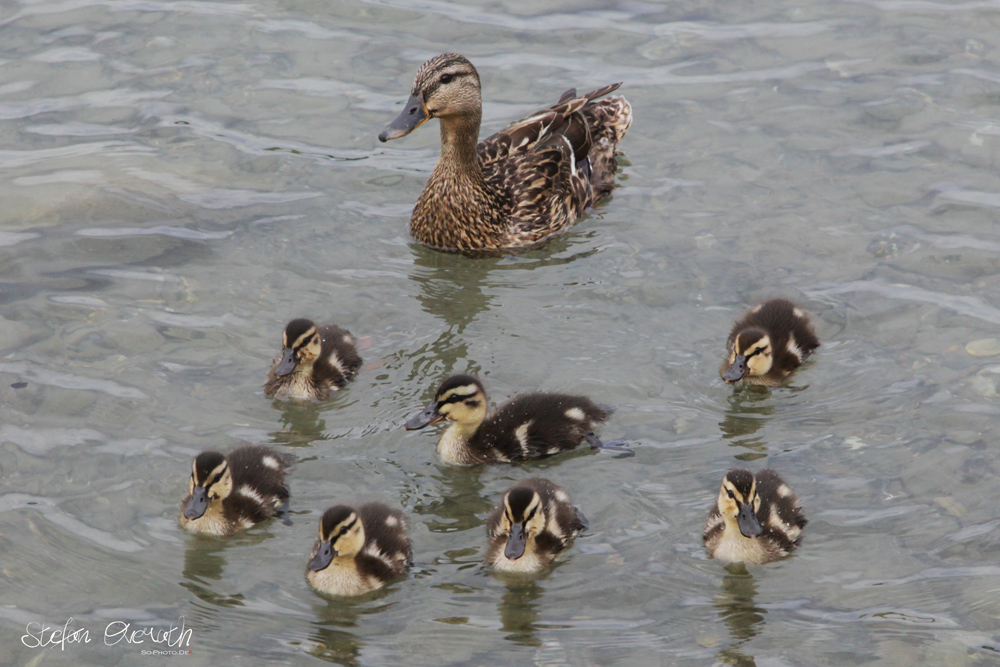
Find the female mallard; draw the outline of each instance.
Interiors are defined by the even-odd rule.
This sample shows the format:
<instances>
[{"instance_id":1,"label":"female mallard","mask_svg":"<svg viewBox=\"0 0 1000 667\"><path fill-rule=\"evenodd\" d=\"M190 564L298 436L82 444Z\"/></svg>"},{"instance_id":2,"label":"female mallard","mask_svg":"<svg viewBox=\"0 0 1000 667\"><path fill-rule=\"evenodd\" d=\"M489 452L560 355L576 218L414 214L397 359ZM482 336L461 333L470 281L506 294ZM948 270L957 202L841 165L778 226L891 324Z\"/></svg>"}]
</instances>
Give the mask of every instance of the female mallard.
<instances>
[{"instance_id":1,"label":"female mallard","mask_svg":"<svg viewBox=\"0 0 1000 667\"><path fill-rule=\"evenodd\" d=\"M602 443L592 430L612 414L612 408L597 405L587 397L545 393L533 393L517 396L488 415L485 391L478 379L468 375L455 375L440 383L432 403L422 412L405 423L406 430L416 430L445 419L453 423L442 435L437 446L437 452L446 462L461 465L519 461L543 457L574 449L585 440L593 447L617 451L622 456L634 456L633 452L619 443Z\"/></svg>"},{"instance_id":2,"label":"female mallard","mask_svg":"<svg viewBox=\"0 0 1000 667\"><path fill-rule=\"evenodd\" d=\"M537 243L573 224L593 202L611 192L616 168L615 149L631 124L631 107L622 96L596 100L617 89L621 83L612 84L578 97L574 88L566 92L554 106L538 112L477 143L482 114L481 84L477 71L465 57L449 53L434 57L419 68L410 96L402 113L378 137L382 141L403 137L431 118L440 118L442 150L437 165L413 209L409 230L418 242L443 250L469 250L510 248Z\"/></svg>"},{"instance_id":3,"label":"female mallard","mask_svg":"<svg viewBox=\"0 0 1000 667\"><path fill-rule=\"evenodd\" d=\"M703 534L703 539L711 555L715 558L729 562L741 561L762 564L785 556L801 543L802 528L808 523L792 490L773 470L763 470L755 474L745 469L732 469L726 473L715 505L710 512Z\"/></svg>"},{"instance_id":4,"label":"female mallard","mask_svg":"<svg viewBox=\"0 0 1000 667\"><path fill-rule=\"evenodd\" d=\"M788 300L773 299L754 306L735 323L727 341L729 354L720 371L723 380L729 384L743 380L749 384L776 386L797 368L820 344L811 324L804 311Z\"/></svg>"},{"instance_id":5,"label":"female mallard","mask_svg":"<svg viewBox=\"0 0 1000 667\"><path fill-rule=\"evenodd\" d=\"M357 596L380 588L404 572L411 558L411 547L405 518L401 512L380 503L369 503L355 507L342 505L328 508L321 519L318 539L311 554L307 569L307 579L313 588L328 595Z\"/></svg>"},{"instance_id":6,"label":"female mallard","mask_svg":"<svg viewBox=\"0 0 1000 667\"><path fill-rule=\"evenodd\" d=\"M310 398L322 400L345 385L355 376L362 364L362 360L355 346L355 340L350 333L334 325L316 326L310 319L293 319L287 324L283 333L283 348L281 357L274 361L263 390L266 396L276 398Z\"/></svg>"},{"instance_id":7,"label":"female mallard","mask_svg":"<svg viewBox=\"0 0 1000 667\"><path fill-rule=\"evenodd\" d=\"M288 501L289 491L284 481L288 461L271 448L260 446L244 446L233 450L224 455L215 451L203 452L194 459L188 493L183 500L179 521L182 528L194 532L202 532L219 535L229 535L270 518Z\"/></svg>"},{"instance_id":8,"label":"female mallard","mask_svg":"<svg viewBox=\"0 0 1000 667\"><path fill-rule=\"evenodd\" d=\"M547 479L533 478L518 482L505 493L499 506L493 510L487 521L489 540L486 558L487 565L495 570L506 572L536 572L549 566L558 554L568 547L576 535L587 527L586 519L570 502L569 497L564 490Z\"/></svg>"}]
</instances>

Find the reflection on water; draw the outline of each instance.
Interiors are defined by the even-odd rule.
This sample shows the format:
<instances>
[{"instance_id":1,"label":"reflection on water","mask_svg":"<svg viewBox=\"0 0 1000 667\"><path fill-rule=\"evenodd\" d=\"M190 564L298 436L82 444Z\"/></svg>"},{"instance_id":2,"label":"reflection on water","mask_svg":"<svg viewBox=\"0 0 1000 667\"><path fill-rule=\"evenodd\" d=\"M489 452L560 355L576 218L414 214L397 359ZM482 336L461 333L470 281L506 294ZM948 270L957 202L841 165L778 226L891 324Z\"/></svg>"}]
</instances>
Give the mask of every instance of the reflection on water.
<instances>
[{"instance_id":1,"label":"reflection on water","mask_svg":"<svg viewBox=\"0 0 1000 667\"><path fill-rule=\"evenodd\" d=\"M506 582L507 589L498 604L498 610L501 622L501 628L503 632L507 633L504 638L514 643L526 646L541 646L542 642L537 636L537 624L539 617L537 601L543 596L544 590L534 579L523 579L517 581L511 580Z\"/></svg>"},{"instance_id":2,"label":"reflection on water","mask_svg":"<svg viewBox=\"0 0 1000 667\"><path fill-rule=\"evenodd\" d=\"M464 467L440 465L432 478L438 485L433 492L415 504L413 510L415 514L427 516L426 525L433 532L450 532L471 530L485 524L478 516L492 510L492 503L483 493L484 485L480 479L484 466Z\"/></svg>"},{"instance_id":3,"label":"reflection on water","mask_svg":"<svg viewBox=\"0 0 1000 667\"><path fill-rule=\"evenodd\" d=\"M743 647L748 641L759 634L763 630L765 610L754 606L757 590L757 586L753 576L748 572L743 564L732 564L727 566L728 574L723 577L722 589L715 597L714 605L719 611L719 616L728 628L732 641L726 648L720 651L717 657L722 663L741 667L749 667L756 664L754 658L744 654Z\"/></svg>"},{"instance_id":4,"label":"reflection on water","mask_svg":"<svg viewBox=\"0 0 1000 667\"><path fill-rule=\"evenodd\" d=\"M328 440L326 420L321 417L320 404L309 401L276 400L271 404L281 412L282 429L269 434L272 443L278 445L285 445L293 447L307 447L317 441Z\"/></svg>"},{"instance_id":5,"label":"reflection on water","mask_svg":"<svg viewBox=\"0 0 1000 667\"><path fill-rule=\"evenodd\" d=\"M336 600L325 604L321 602L314 606L317 620L312 623L309 653L326 661L342 665L357 665L362 649L361 641L356 632L359 616L376 611L362 608L356 601L346 600Z\"/></svg>"},{"instance_id":6,"label":"reflection on water","mask_svg":"<svg viewBox=\"0 0 1000 667\"><path fill-rule=\"evenodd\" d=\"M764 426L775 412L770 389L755 385L746 385L736 389L727 397L728 405L724 419L719 424L723 437L731 441L730 445L745 448L750 451L735 456L737 460L750 461L767 456L767 443L763 437L755 435Z\"/></svg>"},{"instance_id":7,"label":"reflection on water","mask_svg":"<svg viewBox=\"0 0 1000 667\"><path fill-rule=\"evenodd\" d=\"M222 553L230 546L226 541L208 536L190 536L184 555L183 581L179 584L209 605L208 609L195 604L197 611L193 616L203 620L214 615L213 607L234 607L244 605L243 596L239 594L231 595L219 593L211 589L211 582L221 580L227 562Z\"/></svg>"}]
</instances>

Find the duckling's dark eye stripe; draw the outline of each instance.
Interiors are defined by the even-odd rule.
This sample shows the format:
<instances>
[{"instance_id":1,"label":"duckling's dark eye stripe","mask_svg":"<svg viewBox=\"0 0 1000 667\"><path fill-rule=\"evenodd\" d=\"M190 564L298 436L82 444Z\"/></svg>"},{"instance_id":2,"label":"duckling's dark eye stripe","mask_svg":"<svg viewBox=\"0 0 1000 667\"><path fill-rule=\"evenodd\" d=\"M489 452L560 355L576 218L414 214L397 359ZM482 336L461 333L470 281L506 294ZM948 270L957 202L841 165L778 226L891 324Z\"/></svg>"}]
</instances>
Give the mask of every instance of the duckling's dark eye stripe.
<instances>
[{"instance_id":1,"label":"duckling's dark eye stripe","mask_svg":"<svg viewBox=\"0 0 1000 667\"><path fill-rule=\"evenodd\" d=\"M343 526L334 537L334 539L338 539L344 535L357 523L358 520L356 516L351 522Z\"/></svg>"},{"instance_id":2,"label":"duckling's dark eye stripe","mask_svg":"<svg viewBox=\"0 0 1000 667\"><path fill-rule=\"evenodd\" d=\"M460 402L470 398L476 394L464 394L453 394L444 399L438 402L441 404L447 404Z\"/></svg>"}]
</instances>

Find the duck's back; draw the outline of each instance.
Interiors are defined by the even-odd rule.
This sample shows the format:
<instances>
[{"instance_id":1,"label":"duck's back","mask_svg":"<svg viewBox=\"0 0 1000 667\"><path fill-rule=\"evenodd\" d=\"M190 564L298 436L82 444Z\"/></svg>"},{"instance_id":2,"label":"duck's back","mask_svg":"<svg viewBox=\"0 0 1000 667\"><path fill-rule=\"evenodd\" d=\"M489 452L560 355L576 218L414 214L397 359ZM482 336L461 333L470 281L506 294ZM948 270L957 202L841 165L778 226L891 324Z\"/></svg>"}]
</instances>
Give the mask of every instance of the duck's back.
<instances>
[{"instance_id":1,"label":"duck's back","mask_svg":"<svg viewBox=\"0 0 1000 667\"><path fill-rule=\"evenodd\" d=\"M470 440L470 445L473 450L486 456L486 460L516 461L542 457L573 449L582 442L586 434L609 417L613 410L596 404L587 397L545 393L532 393L516 396L487 417Z\"/></svg>"},{"instance_id":2,"label":"duck's back","mask_svg":"<svg viewBox=\"0 0 1000 667\"><path fill-rule=\"evenodd\" d=\"M223 501L227 511L250 518L255 524L271 516L289 497L289 491L284 479L289 460L270 448L262 446L247 446L235 449L226 456L233 479L233 492Z\"/></svg>"},{"instance_id":3,"label":"duck's back","mask_svg":"<svg viewBox=\"0 0 1000 667\"><path fill-rule=\"evenodd\" d=\"M369 503L358 507L366 537L365 546L356 558L359 570L367 576L373 576L382 581L388 581L403 572L411 559L411 549L405 517L402 513L381 503Z\"/></svg>"}]
</instances>

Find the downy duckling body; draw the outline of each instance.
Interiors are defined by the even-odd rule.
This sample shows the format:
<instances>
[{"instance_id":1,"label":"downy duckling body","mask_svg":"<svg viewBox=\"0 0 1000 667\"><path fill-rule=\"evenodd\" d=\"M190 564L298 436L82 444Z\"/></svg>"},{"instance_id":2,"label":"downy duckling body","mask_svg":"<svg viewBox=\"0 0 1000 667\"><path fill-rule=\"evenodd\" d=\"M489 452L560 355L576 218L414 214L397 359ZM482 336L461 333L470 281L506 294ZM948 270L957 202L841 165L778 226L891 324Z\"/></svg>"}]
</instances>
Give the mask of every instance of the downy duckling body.
<instances>
[{"instance_id":1,"label":"downy duckling body","mask_svg":"<svg viewBox=\"0 0 1000 667\"><path fill-rule=\"evenodd\" d=\"M215 451L203 452L194 459L188 493L183 499L179 520L181 527L187 530L225 536L250 527L273 516L289 499L289 491L284 480L288 461L271 448L260 446L244 446L233 450L224 455Z\"/></svg>"},{"instance_id":2,"label":"downy duckling body","mask_svg":"<svg viewBox=\"0 0 1000 667\"><path fill-rule=\"evenodd\" d=\"M270 369L264 391L266 396L280 399L289 398L322 400L345 385L356 375L362 364L362 360L355 346L356 342L351 333L334 325L317 326L309 319L295 319L287 324L283 333L283 350Z\"/></svg>"},{"instance_id":3,"label":"downy duckling body","mask_svg":"<svg viewBox=\"0 0 1000 667\"><path fill-rule=\"evenodd\" d=\"M574 449L585 440L593 447L614 450L627 457L635 454L619 443L602 443L592 430L610 416L613 409L597 405L587 397L545 393L530 393L517 396L488 415L485 390L479 380L469 375L454 375L440 384L432 402L423 412L406 422L406 430L416 430L446 419L452 422L438 441L437 452L445 462L462 465L519 461L543 457Z\"/></svg>"},{"instance_id":4,"label":"downy duckling body","mask_svg":"<svg viewBox=\"0 0 1000 667\"><path fill-rule=\"evenodd\" d=\"M745 469L731 469L724 477L716 503L709 515L703 534L703 539L711 555L719 560L734 562L766 563L785 556L801 543L802 530L807 523L797 499L791 488L772 470L763 470L755 474Z\"/></svg>"},{"instance_id":5,"label":"downy duckling body","mask_svg":"<svg viewBox=\"0 0 1000 667\"><path fill-rule=\"evenodd\" d=\"M307 568L307 579L313 588L326 594L340 596L358 596L380 588L403 573L410 562L411 548L406 521L402 513L380 503L369 503L355 507L341 505L329 508L321 519L318 539L312 551Z\"/></svg>"},{"instance_id":6,"label":"downy duckling body","mask_svg":"<svg viewBox=\"0 0 1000 667\"><path fill-rule=\"evenodd\" d=\"M820 344L811 324L804 311L788 300L772 299L755 306L745 313L734 325L727 342L729 354L720 371L723 380L728 383L735 383L741 380L749 384L776 386L796 369Z\"/></svg>"},{"instance_id":7,"label":"downy duckling body","mask_svg":"<svg viewBox=\"0 0 1000 667\"><path fill-rule=\"evenodd\" d=\"M586 519L570 502L568 494L560 487L545 478L533 478L518 482L505 493L499 506L492 511L488 519L489 543L485 560L488 566L497 571L523 573L537 572L549 566L558 554L568 547L577 534L587 527Z\"/></svg>"},{"instance_id":8,"label":"downy duckling body","mask_svg":"<svg viewBox=\"0 0 1000 667\"><path fill-rule=\"evenodd\" d=\"M554 106L537 112L476 144L482 117L481 78L465 57L449 53L431 59L419 68L409 98L401 114L378 136L382 142L405 136L431 118L439 118L442 148L438 163L414 207L409 228L416 241L441 250L470 250L508 248L534 244L570 226L598 199L612 192L617 164L614 150L629 128L632 117L630 104L622 97L601 98L621 86L618 82L579 96L574 88L564 93Z\"/></svg>"}]
</instances>

